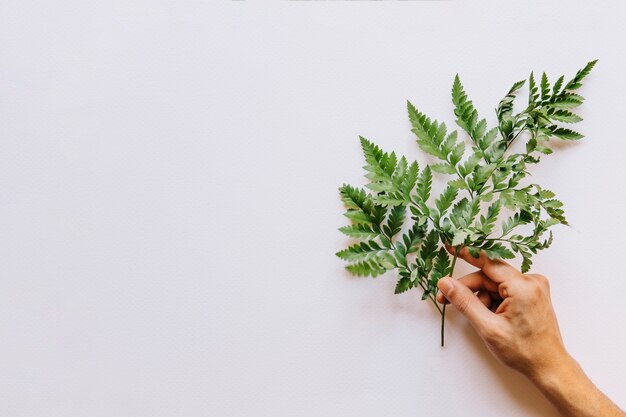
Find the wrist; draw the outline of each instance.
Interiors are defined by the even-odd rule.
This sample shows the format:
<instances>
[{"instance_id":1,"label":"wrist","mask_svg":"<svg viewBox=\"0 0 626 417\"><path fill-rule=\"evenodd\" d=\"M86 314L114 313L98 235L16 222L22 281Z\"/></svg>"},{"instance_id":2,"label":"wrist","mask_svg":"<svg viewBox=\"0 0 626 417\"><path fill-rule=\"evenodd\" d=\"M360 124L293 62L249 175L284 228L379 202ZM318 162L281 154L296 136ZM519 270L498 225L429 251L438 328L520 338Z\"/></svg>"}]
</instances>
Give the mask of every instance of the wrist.
<instances>
[{"instance_id":1,"label":"wrist","mask_svg":"<svg viewBox=\"0 0 626 417\"><path fill-rule=\"evenodd\" d=\"M534 384L542 393L557 409L561 415L566 416L586 417L605 416L624 416L623 412L600 391L594 385L584 372L576 360L575 360L565 351L557 355L543 367L527 375Z\"/></svg>"},{"instance_id":2,"label":"wrist","mask_svg":"<svg viewBox=\"0 0 626 417\"><path fill-rule=\"evenodd\" d=\"M554 386L564 384L576 375L580 369L577 362L573 359L565 349L563 349L557 352L553 352L553 354L543 358L540 364L525 375L536 385L541 388L542 387L548 388Z\"/></svg>"},{"instance_id":3,"label":"wrist","mask_svg":"<svg viewBox=\"0 0 626 417\"><path fill-rule=\"evenodd\" d=\"M567 405L571 406L572 401L577 398L581 398L586 393L590 393L594 387L576 360L567 353L564 348L562 352L557 352L541 367L535 370L527 376L536 387L552 402L561 410L562 405ZM580 413L575 415L588 415Z\"/></svg>"}]
</instances>

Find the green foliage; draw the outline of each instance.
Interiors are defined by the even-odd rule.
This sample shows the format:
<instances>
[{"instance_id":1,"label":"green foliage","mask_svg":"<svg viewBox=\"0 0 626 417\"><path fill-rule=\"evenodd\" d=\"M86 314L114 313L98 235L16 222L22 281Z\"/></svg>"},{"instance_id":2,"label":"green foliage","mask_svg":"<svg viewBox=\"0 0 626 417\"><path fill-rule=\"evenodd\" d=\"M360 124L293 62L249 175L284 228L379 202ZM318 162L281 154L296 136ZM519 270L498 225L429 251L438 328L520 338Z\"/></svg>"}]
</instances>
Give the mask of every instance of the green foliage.
<instances>
[{"instance_id":1,"label":"green foliage","mask_svg":"<svg viewBox=\"0 0 626 417\"><path fill-rule=\"evenodd\" d=\"M456 130L449 131L445 124L429 118L407 101L409 119L419 147L437 160L420 170L417 162L410 162L403 156L385 152L364 137L360 139L366 163L367 190L347 185L340 187L340 196L347 209L345 215L352 223L338 230L357 241L336 255L350 264L346 268L354 275L375 277L395 268L400 275L394 292L399 293L421 287L423 299L430 298L443 313L435 300L437 280L452 274L456 258L452 260L444 245L453 246L453 252L466 246L474 257L482 250L490 259L511 259L518 255L522 258L521 270L525 273L531 268L533 255L550 246L552 239L551 227L558 224L567 225L562 203L553 192L528 181L530 166L540 162L541 157L553 153L550 144L555 140L579 140L584 136L568 127L583 120L574 112L585 100L577 91L596 63L592 60L568 81L562 75L552 84L544 72L537 79L532 72L528 79L514 83L496 107L497 124L490 128L486 119L480 117L457 75L452 85L452 101L457 124L468 138L467 144ZM446 175L447 185L433 202L433 172ZM526 84L528 89L528 101L524 108L516 113L514 106L518 94ZM516 141L525 140L525 151L516 153L511 152L511 145Z\"/></svg>"},{"instance_id":2,"label":"green foliage","mask_svg":"<svg viewBox=\"0 0 626 417\"><path fill-rule=\"evenodd\" d=\"M389 154L384 152L378 147L363 137L360 137L362 147L366 161L365 170L369 172L365 176L370 179L370 183L367 184L367 188L380 194L373 197L377 203L388 206L409 203L411 192L415 186L419 169L417 162L408 165L406 158L402 157L399 161L394 153Z\"/></svg>"}]
</instances>

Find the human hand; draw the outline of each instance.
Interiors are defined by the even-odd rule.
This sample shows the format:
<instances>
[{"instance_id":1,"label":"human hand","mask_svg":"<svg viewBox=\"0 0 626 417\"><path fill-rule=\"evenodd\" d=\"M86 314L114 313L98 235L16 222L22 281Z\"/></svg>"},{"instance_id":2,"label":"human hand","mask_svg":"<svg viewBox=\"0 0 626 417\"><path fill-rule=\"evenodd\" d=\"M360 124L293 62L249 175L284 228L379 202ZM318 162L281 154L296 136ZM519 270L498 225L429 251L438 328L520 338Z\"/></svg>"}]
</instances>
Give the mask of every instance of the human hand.
<instances>
[{"instance_id":1,"label":"human hand","mask_svg":"<svg viewBox=\"0 0 626 417\"><path fill-rule=\"evenodd\" d=\"M480 269L459 279L445 278L440 280L438 284L440 292L437 296L438 302L444 302L444 297L466 316L493 355L502 362L532 378L541 376L570 359L562 340L557 321L552 305L548 280L542 275L524 274L502 260L490 260L482 251L478 258L473 258L466 247L459 251L459 258ZM452 252L454 248L447 248Z\"/></svg>"},{"instance_id":2,"label":"human hand","mask_svg":"<svg viewBox=\"0 0 626 417\"><path fill-rule=\"evenodd\" d=\"M625 413L592 383L579 365L567 352L564 346L550 297L549 281L543 276L535 274L523 274L502 260L490 260L482 251L478 258L473 258L466 247L458 252L458 257L480 269L459 279L443 278L437 283L440 292L437 296L438 302L444 302L444 297L466 316L495 357L505 364L525 374L556 407L561 415L569 417L626 417ZM448 251L453 252L453 247L447 247Z\"/></svg>"}]
</instances>

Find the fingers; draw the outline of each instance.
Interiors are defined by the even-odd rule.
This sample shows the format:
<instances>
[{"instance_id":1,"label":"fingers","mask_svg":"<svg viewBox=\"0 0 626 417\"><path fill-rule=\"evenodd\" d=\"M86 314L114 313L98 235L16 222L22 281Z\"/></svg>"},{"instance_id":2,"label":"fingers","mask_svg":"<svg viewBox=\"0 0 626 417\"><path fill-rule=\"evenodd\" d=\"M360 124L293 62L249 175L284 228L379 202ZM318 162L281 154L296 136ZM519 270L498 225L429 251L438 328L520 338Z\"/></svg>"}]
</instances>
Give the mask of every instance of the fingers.
<instances>
[{"instance_id":1,"label":"fingers","mask_svg":"<svg viewBox=\"0 0 626 417\"><path fill-rule=\"evenodd\" d=\"M483 303L487 309L491 310L492 303L492 299L489 293L485 291L479 291L476 295L479 300Z\"/></svg>"},{"instance_id":2,"label":"fingers","mask_svg":"<svg viewBox=\"0 0 626 417\"><path fill-rule=\"evenodd\" d=\"M498 284L490 279L484 272L479 270L475 272L468 274L458 279L458 281L464 284L474 292L481 290L485 290L489 292L498 292Z\"/></svg>"},{"instance_id":3,"label":"fingers","mask_svg":"<svg viewBox=\"0 0 626 417\"><path fill-rule=\"evenodd\" d=\"M466 316L473 326L480 332L492 318L493 314L477 296L473 293L471 289L454 279L448 278L439 279L438 286L439 290L445 295L446 299L458 309L462 314Z\"/></svg>"},{"instance_id":4,"label":"fingers","mask_svg":"<svg viewBox=\"0 0 626 417\"><path fill-rule=\"evenodd\" d=\"M498 284L489 279L482 271L477 271L466 275L458 279L458 281L469 288L473 292L477 291L482 290L493 293L498 291ZM440 291L437 295L437 301L441 303L445 302L445 298Z\"/></svg>"},{"instance_id":5,"label":"fingers","mask_svg":"<svg viewBox=\"0 0 626 417\"><path fill-rule=\"evenodd\" d=\"M528 296L532 296L533 292L533 289L543 288L549 292L549 284L547 278L542 275L536 274L524 274L521 279L510 280L503 283L499 284L498 291L503 300L509 297L515 297L521 295Z\"/></svg>"},{"instance_id":6,"label":"fingers","mask_svg":"<svg viewBox=\"0 0 626 417\"><path fill-rule=\"evenodd\" d=\"M484 251L479 251L479 258L474 258L470 253L468 247L464 247L458 251L458 257L470 264L482 270L486 276L497 283L501 283L509 280L521 278L522 277L522 273L506 262L498 259L489 259ZM457 248L447 245L446 248L451 254L454 254Z\"/></svg>"}]
</instances>

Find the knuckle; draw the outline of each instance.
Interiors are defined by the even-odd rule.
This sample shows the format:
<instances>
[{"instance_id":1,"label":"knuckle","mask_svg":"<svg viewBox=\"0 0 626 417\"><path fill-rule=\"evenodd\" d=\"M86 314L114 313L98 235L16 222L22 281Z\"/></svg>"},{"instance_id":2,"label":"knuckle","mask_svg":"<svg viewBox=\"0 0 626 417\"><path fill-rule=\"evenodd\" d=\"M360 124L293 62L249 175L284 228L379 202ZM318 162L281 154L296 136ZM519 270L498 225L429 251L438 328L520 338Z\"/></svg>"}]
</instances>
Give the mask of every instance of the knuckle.
<instances>
[{"instance_id":1,"label":"knuckle","mask_svg":"<svg viewBox=\"0 0 626 417\"><path fill-rule=\"evenodd\" d=\"M456 306L459 311L464 314L468 311L469 306L470 302L470 297L463 295L465 296L458 297Z\"/></svg>"},{"instance_id":2,"label":"knuckle","mask_svg":"<svg viewBox=\"0 0 626 417\"><path fill-rule=\"evenodd\" d=\"M539 296L546 291L549 291L549 283L546 277L542 275L536 274L532 274L530 275L525 275L525 284L528 289L529 293L535 296Z\"/></svg>"},{"instance_id":3,"label":"knuckle","mask_svg":"<svg viewBox=\"0 0 626 417\"><path fill-rule=\"evenodd\" d=\"M536 281L531 284L531 286L532 294L537 297L540 296L543 291L543 288L541 284L537 281Z\"/></svg>"},{"instance_id":4,"label":"knuckle","mask_svg":"<svg viewBox=\"0 0 626 417\"><path fill-rule=\"evenodd\" d=\"M547 277L541 274L530 274L527 276L538 282L542 285L545 286L549 286L549 281Z\"/></svg>"},{"instance_id":5,"label":"knuckle","mask_svg":"<svg viewBox=\"0 0 626 417\"><path fill-rule=\"evenodd\" d=\"M550 284L549 280L546 276L542 275L537 275L538 280L541 284L544 287L548 289L550 288Z\"/></svg>"},{"instance_id":6,"label":"knuckle","mask_svg":"<svg viewBox=\"0 0 626 417\"><path fill-rule=\"evenodd\" d=\"M450 302L456 296L456 292L453 286L446 291L444 295L446 299L448 299Z\"/></svg>"},{"instance_id":7,"label":"knuckle","mask_svg":"<svg viewBox=\"0 0 626 417\"><path fill-rule=\"evenodd\" d=\"M505 283L499 284L498 291L500 295L503 299L507 298L509 296L508 285Z\"/></svg>"},{"instance_id":8,"label":"knuckle","mask_svg":"<svg viewBox=\"0 0 626 417\"><path fill-rule=\"evenodd\" d=\"M540 275L538 274L536 275L535 276L535 281L536 285L541 292L548 291L549 293L550 289L550 282L544 275Z\"/></svg>"}]
</instances>

